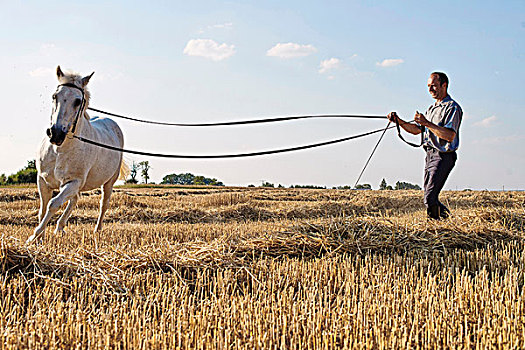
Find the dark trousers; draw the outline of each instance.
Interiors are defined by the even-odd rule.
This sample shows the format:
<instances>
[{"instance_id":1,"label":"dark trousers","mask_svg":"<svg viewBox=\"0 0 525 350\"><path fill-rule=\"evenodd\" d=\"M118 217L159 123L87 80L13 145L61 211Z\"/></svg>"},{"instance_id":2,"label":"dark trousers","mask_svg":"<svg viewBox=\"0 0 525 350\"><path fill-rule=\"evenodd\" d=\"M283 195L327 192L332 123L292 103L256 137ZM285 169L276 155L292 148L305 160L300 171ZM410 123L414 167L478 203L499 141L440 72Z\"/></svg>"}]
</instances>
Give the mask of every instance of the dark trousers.
<instances>
[{"instance_id":1,"label":"dark trousers","mask_svg":"<svg viewBox=\"0 0 525 350\"><path fill-rule=\"evenodd\" d=\"M424 200L429 216L436 218L448 216L449 211L438 199L440 193L451 171L455 165L457 158L456 152L441 152L431 147L426 147L425 171L424 176Z\"/></svg>"}]
</instances>

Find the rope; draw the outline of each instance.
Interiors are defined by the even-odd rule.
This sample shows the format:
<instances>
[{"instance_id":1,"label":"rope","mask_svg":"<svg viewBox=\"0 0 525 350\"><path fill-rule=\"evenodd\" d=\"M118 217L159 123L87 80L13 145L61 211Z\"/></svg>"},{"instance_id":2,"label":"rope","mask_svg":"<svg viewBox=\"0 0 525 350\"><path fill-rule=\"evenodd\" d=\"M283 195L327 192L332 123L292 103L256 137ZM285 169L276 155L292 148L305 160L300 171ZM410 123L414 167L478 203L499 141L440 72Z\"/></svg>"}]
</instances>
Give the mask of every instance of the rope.
<instances>
[{"instance_id":1,"label":"rope","mask_svg":"<svg viewBox=\"0 0 525 350\"><path fill-rule=\"evenodd\" d=\"M378 147L390 125L390 120L384 130L370 155L363 168L354 186L354 188L356 187L360 179L368 165L373 155Z\"/></svg>"},{"instance_id":2,"label":"rope","mask_svg":"<svg viewBox=\"0 0 525 350\"><path fill-rule=\"evenodd\" d=\"M200 127L223 126L243 125L265 123L278 122L303 119L324 118L355 118L378 119L386 119L386 116L370 115L315 115L299 116L279 117L263 119L249 120L225 122L207 123L174 123L153 121L134 118L112 113L107 112L94 108L88 107L88 109L96 112L115 117L138 122L152 124L169 126L190 127Z\"/></svg>"},{"instance_id":3,"label":"rope","mask_svg":"<svg viewBox=\"0 0 525 350\"><path fill-rule=\"evenodd\" d=\"M396 123L397 132L400 139L407 144L413 147L417 148L422 146L424 142L424 127L420 126L419 125L421 132L420 134L421 136L420 144L419 145L405 140L401 134L401 133L399 121L396 117L395 123ZM404 123L410 124L414 123L412 122L406 122Z\"/></svg>"},{"instance_id":4,"label":"rope","mask_svg":"<svg viewBox=\"0 0 525 350\"><path fill-rule=\"evenodd\" d=\"M359 138L377 133L383 131L383 133L387 130L395 126L387 126L386 130L381 129L368 132L343 138L312 144L288 148L273 150L248 153L235 154L213 155L182 155L168 154L154 153L130 150L104 144L75 135L74 137L83 142L104 148L120 152L146 156L168 158L197 159L217 159L234 158L249 157L273 154L296 151L318 147L339 143Z\"/></svg>"},{"instance_id":5,"label":"rope","mask_svg":"<svg viewBox=\"0 0 525 350\"><path fill-rule=\"evenodd\" d=\"M144 123L169 126L188 127L201 127L224 126L244 125L265 123L278 122L303 119L326 118L353 118L376 119L387 119L387 116L369 115L310 115L296 116L280 117L261 119L225 122L205 123L175 123L163 122L139 119L108 112L94 108L88 107L87 109L103 114L123 119ZM421 140L419 145L405 140L401 134L399 122L396 118L396 125L399 138L404 142L413 147L421 147L424 141L423 128L421 128Z\"/></svg>"}]
</instances>

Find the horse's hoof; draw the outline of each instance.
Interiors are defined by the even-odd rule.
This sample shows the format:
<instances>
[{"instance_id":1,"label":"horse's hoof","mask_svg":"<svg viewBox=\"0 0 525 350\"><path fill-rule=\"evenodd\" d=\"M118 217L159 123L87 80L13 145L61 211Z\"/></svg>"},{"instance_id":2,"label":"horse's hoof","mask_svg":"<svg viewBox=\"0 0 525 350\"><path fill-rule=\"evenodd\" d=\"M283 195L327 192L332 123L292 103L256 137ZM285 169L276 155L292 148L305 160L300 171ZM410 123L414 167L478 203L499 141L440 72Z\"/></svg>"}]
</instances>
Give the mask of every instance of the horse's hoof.
<instances>
[{"instance_id":1,"label":"horse's hoof","mask_svg":"<svg viewBox=\"0 0 525 350\"><path fill-rule=\"evenodd\" d=\"M41 244L42 240L39 234L33 234L26 240L26 244L36 243L35 242L35 241L40 242Z\"/></svg>"},{"instance_id":2,"label":"horse's hoof","mask_svg":"<svg viewBox=\"0 0 525 350\"><path fill-rule=\"evenodd\" d=\"M59 235L64 235L65 233L65 232L64 228L59 228L57 227L54 232L54 234L58 236Z\"/></svg>"}]
</instances>

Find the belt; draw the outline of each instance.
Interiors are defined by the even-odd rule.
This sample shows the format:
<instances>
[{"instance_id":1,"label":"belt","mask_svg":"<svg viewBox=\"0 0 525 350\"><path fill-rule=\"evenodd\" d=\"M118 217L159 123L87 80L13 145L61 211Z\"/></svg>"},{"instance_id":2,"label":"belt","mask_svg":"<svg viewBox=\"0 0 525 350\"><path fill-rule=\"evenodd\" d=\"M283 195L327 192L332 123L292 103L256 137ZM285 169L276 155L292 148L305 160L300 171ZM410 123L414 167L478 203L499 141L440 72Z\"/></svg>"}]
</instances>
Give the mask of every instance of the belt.
<instances>
[{"instance_id":1,"label":"belt","mask_svg":"<svg viewBox=\"0 0 525 350\"><path fill-rule=\"evenodd\" d=\"M451 154L456 152L456 150L449 151L445 151L445 152L439 150L434 147L426 145L423 146L423 147L426 152L437 152L441 154Z\"/></svg>"}]
</instances>

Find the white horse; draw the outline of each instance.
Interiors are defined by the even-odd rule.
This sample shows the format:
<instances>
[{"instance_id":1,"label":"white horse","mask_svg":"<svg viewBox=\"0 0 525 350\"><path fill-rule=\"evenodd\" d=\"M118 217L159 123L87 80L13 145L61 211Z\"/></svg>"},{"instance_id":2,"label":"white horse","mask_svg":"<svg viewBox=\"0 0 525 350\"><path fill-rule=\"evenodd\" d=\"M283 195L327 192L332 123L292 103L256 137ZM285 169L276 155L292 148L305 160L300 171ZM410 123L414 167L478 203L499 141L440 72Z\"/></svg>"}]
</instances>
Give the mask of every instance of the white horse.
<instances>
[{"instance_id":1,"label":"white horse","mask_svg":"<svg viewBox=\"0 0 525 350\"><path fill-rule=\"evenodd\" d=\"M113 120L106 118L96 118L90 119L86 111L90 98L90 94L86 87L93 74L85 77L71 73L64 74L58 65L56 72L60 84L53 96L51 123L40 146L37 161L38 176L37 181L40 198L39 224L32 235L28 238L27 243L43 237L46 226L59 208L68 202L66 209L58 220L55 233L62 233L69 217L79 198L79 193L101 187L102 195L98 220L94 232L101 230L103 217L108 207L114 184L120 176L125 178L127 169L120 152L103 148L85 143L72 136L78 135L97 142L121 148L123 147L123 134L120 128ZM60 189L59 194L52 199L52 193L54 189Z\"/></svg>"}]
</instances>

